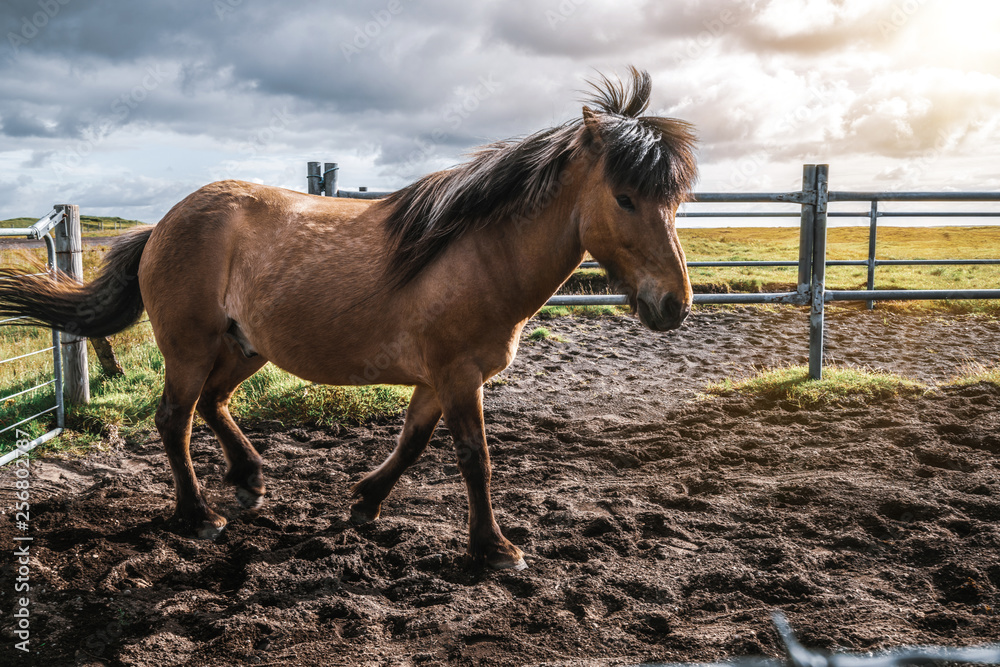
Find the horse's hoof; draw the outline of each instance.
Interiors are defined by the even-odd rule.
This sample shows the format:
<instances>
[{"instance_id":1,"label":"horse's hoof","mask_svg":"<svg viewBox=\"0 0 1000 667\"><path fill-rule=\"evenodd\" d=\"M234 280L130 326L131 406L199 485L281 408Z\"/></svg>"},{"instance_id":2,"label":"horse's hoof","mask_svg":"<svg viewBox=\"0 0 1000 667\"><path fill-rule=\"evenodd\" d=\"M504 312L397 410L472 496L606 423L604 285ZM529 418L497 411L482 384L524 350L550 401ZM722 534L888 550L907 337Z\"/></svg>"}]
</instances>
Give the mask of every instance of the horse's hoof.
<instances>
[{"instance_id":1,"label":"horse's hoof","mask_svg":"<svg viewBox=\"0 0 1000 667\"><path fill-rule=\"evenodd\" d=\"M350 520L353 525L363 525L375 521L380 515L380 505L372 512L362 507L362 503L358 503L351 507Z\"/></svg>"},{"instance_id":2,"label":"horse's hoof","mask_svg":"<svg viewBox=\"0 0 1000 667\"><path fill-rule=\"evenodd\" d=\"M212 541L218 538L225 528L227 524L226 518L220 516L215 519L210 519L203 522L201 526L196 532L197 538Z\"/></svg>"},{"instance_id":3,"label":"horse's hoof","mask_svg":"<svg viewBox=\"0 0 1000 667\"><path fill-rule=\"evenodd\" d=\"M521 557L514 561L507 559L486 563L494 570L528 570L528 564L524 562L524 556Z\"/></svg>"},{"instance_id":4,"label":"horse's hoof","mask_svg":"<svg viewBox=\"0 0 1000 667\"><path fill-rule=\"evenodd\" d=\"M516 571L527 569L528 565L527 564L522 556L516 560L506 558L488 562L489 567L495 570L503 570L512 569Z\"/></svg>"},{"instance_id":5,"label":"horse's hoof","mask_svg":"<svg viewBox=\"0 0 1000 667\"><path fill-rule=\"evenodd\" d=\"M235 495L238 502L244 509L251 510L255 510L262 506L265 497L261 494L257 494L243 488L236 488Z\"/></svg>"}]
</instances>

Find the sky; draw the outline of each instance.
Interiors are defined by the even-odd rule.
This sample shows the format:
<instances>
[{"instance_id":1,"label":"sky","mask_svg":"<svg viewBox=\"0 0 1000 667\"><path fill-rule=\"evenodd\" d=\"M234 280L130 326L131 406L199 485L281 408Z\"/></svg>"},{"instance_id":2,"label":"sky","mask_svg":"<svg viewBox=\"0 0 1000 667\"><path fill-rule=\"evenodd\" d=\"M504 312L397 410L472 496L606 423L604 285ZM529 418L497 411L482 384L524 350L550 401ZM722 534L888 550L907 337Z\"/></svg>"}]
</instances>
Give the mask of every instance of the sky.
<instances>
[{"instance_id":1,"label":"sky","mask_svg":"<svg viewBox=\"0 0 1000 667\"><path fill-rule=\"evenodd\" d=\"M829 163L832 190L1000 190L1000 3L984 0L458 0L344 2L244 0L162 0L148 3L96 0L0 1L0 217L41 217L56 203L78 203L84 215L114 215L154 223L176 202L205 183L229 177L306 191L306 162L339 162L341 188L396 189L429 172L455 165L479 144L541 130L578 116L587 79L637 66L653 75L651 114L683 118L695 124L699 133L700 191L785 191L799 189L803 163Z\"/></svg>"}]
</instances>

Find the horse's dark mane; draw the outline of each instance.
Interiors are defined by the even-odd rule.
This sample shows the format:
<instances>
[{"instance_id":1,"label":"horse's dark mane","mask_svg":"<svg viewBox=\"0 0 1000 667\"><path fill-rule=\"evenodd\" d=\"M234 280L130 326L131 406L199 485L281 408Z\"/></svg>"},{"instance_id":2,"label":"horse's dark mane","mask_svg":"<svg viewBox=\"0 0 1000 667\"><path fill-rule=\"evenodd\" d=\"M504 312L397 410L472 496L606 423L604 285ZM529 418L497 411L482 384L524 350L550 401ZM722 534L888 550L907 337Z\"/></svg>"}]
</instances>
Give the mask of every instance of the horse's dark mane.
<instances>
[{"instance_id":1,"label":"horse's dark mane","mask_svg":"<svg viewBox=\"0 0 1000 667\"><path fill-rule=\"evenodd\" d=\"M465 231L536 214L553 199L562 171L573 157L586 150L595 150L603 156L605 175L613 186L640 197L651 197L677 204L687 195L697 176L693 126L678 119L639 115L648 107L652 84L648 73L632 68L628 83L601 76L600 81L590 82L595 91L584 101L594 106L602 139L595 145L580 118L517 140L501 140L478 149L468 162L447 170L435 172L388 196L382 203L390 209L386 222L390 243L389 282L396 286L405 285Z\"/></svg>"}]
</instances>

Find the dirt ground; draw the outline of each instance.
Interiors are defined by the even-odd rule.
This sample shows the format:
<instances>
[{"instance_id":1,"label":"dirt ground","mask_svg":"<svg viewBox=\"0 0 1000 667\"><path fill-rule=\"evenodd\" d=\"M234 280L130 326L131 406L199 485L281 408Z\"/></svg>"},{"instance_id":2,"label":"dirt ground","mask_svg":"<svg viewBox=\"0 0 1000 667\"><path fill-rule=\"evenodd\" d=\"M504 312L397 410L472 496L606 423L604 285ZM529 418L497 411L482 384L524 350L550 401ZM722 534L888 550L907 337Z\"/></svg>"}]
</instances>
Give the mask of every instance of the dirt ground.
<instances>
[{"instance_id":1,"label":"dirt ground","mask_svg":"<svg viewBox=\"0 0 1000 667\"><path fill-rule=\"evenodd\" d=\"M709 381L751 373L755 368L806 362L808 317L800 310L698 309L679 332L648 333L634 319L559 319L544 323L559 340L523 341L518 358L486 391L487 432L494 463L494 505L507 536L525 550L529 570L491 573L464 561L466 497L444 426L383 507L383 518L369 527L348 524L348 486L388 455L402 421L330 428L257 424L246 430L265 457L269 497L259 512L238 511L230 490L220 486L225 462L208 430L198 427L193 444L195 467L217 507L231 518L228 530L213 544L180 537L163 529L173 501L170 474L158 439L113 442L110 452L84 461L46 460L32 464L31 656L19 656L10 633L16 566L6 546L0 592L4 614L0 663L50 665L613 665L665 661L707 661L781 651L768 615L782 609L806 646L831 650L865 651L909 644L979 645L1000 639L1000 389L985 385L934 390L923 397L813 408L738 397L700 399L697 395ZM933 384L944 383L966 362L1000 360L1000 321L980 316L915 317L835 309L830 316L828 347L830 360L892 371ZM10 470L0 473L2 544L13 545L12 478Z\"/></svg>"}]
</instances>

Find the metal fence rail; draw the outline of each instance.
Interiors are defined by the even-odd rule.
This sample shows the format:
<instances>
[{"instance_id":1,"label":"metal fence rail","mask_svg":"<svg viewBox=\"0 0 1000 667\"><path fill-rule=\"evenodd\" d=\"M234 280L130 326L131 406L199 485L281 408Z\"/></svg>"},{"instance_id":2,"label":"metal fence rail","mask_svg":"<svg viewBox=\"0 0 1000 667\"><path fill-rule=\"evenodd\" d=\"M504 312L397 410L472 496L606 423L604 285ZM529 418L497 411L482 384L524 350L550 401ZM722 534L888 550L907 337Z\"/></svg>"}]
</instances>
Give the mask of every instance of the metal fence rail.
<instances>
[{"instance_id":1,"label":"metal fence rail","mask_svg":"<svg viewBox=\"0 0 1000 667\"><path fill-rule=\"evenodd\" d=\"M796 204L800 211L682 211L677 216L692 218L799 218L799 260L689 262L689 268L724 267L799 267L796 291L760 293L694 294L694 304L782 304L810 306L809 375L817 380L822 374L825 304L834 301L866 301L870 309L876 300L1000 299L1000 289L934 290L875 290L875 274L878 266L999 265L1000 259L880 260L876 257L878 219L895 217L950 217L963 218L1000 217L1000 212L981 211L927 212L879 211L879 202L1000 202L1000 192L868 192L830 191L828 185L828 165L804 165L802 187L800 191L769 193L694 193L689 201L693 203L741 204L763 203ZM867 218L869 222L868 258L861 260L828 260L826 247L829 218ZM391 191L346 191L338 188L338 163L325 163L322 171L318 162L309 162L307 175L310 194L367 199L383 198ZM825 275L827 266L864 266L868 268L866 290L826 290ZM551 306L628 305L625 295L555 295L546 304ZM830 203L867 202L870 208L864 212L828 211ZM584 262L581 267L598 267L597 262Z\"/></svg>"},{"instance_id":2,"label":"metal fence rail","mask_svg":"<svg viewBox=\"0 0 1000 667\"><path fill-rule=\"evenodd\" d=\"M646 663L637 667L901 667L949 662L954 663L995 665L1000 664L1000 644L963 648L936 647L932 646L899 648L873 655L849 654L828 654L808 649L799 643L785 617L780 613L773 613L772 618L784 646L786 657L782 659L758 657L743 658L721 663Z\"/></svg>"},{"instance_id":3,"label":"metal fence rail","mask_svg":"<svg viewBox=\"0 0 1000 667\"><path fill-rule=\"evenodd\" d=\"M65 426L65 407L63 394L62 343L60 331L52 330L52 346L26 352L0 361L0 367L17 360L51 352L53 363L53 374L52 379L41 382L31 387L0 397L0 404L14 399L53 386L54 404L32 415L11 424L0 424L0 435L6 434L17 429L43 416L55 413L56 427L41 436L19 446L0 457L0 466L4 465L60 434ZM47 252L48 267L54 272L57 264L56 244L50 232L65 220L64 209L55 209L28 228L0 228L0 237L16 237L44 240ZM2 322L7 325L24 318L8 318Z\"/></svg>"}]
</instances>

